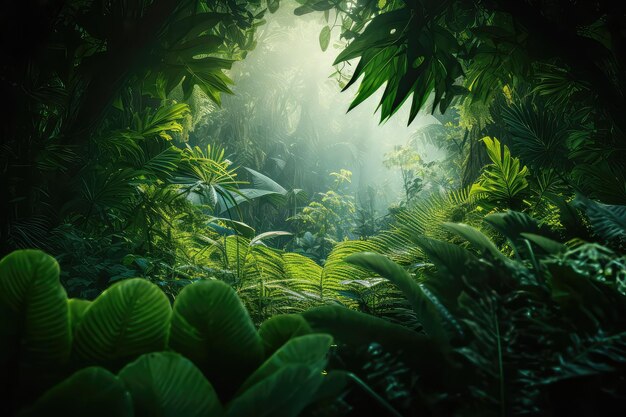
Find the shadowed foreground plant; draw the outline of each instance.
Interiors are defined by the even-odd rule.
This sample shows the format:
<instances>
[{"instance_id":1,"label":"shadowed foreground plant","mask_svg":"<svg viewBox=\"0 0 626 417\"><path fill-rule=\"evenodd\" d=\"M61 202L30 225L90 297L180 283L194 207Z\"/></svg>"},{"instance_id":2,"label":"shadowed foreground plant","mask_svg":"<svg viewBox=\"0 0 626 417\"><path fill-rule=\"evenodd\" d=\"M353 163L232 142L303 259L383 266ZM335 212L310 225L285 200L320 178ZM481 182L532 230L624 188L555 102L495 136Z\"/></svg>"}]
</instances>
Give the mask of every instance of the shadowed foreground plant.
<instances>
[{"instance_id":1,"label":"shadowed foreground plant","mask_svg":"<svg viewBox=\"0 0 626 417\"><path fill-rule=\"evenodd\" d=\"M618 273L606 265L623 265L624 258L605 248L599 252L599 245L589 244L573 250L548 238L531 233L537 231L537 222L513 211L490 219L496 228L506 224L508 228L500 228L514 247L518 260L507 259L487 237L476 229L462 224L444 224L444 228L470 243L467 247L417 236L415 240L437 269L426 269L417 279L381 254L362 253L349 256L346 261L372 271L394 283L407 298L426 334L418 334L365 314L331 306L312 309L302 314L314 330L331 333L340 345L340 357L346 358L375 337L384 349L397 354L417 380L412 390L413 400L409 415L419 408L438 414L501 416L528 414L546 416L584 415L620 415L626 412L626 328L622 319L626 313L626 298L621 292L619 277L604 277L605 273Z\"/></svg>"},{"instance_id":2,"label":"shadowed foreground plant","mask_svg":"<svg viewBox=\"0 0 626 417\"><path fill-rule=\"evenodd\" d=\"M92 302L67 298L59 280L59 267L54 259L39 250L15 251L0 261L1 355L1 379L3 415L37 416L42 415L99 416L182 416L296 416L313 400L325 381L323 373L332 338L326 334L312 332L306 324L278 318L264 326L264 331L258 332L233 289L221 281L205 280L189 285L179 294L172 308L166 297L154 284L142 279L128 279L113 285Z\"/></svg>"}]
</instances>

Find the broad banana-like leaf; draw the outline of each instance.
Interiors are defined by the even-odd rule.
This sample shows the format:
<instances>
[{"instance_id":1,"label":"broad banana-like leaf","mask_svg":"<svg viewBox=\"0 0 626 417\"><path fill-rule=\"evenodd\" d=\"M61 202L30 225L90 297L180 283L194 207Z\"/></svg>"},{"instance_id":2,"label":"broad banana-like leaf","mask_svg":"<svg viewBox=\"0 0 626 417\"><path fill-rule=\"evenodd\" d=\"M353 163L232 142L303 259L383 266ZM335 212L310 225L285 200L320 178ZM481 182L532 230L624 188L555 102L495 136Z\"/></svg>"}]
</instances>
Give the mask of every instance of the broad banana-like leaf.
<instances>
[{"instance_id":1,"label":"broad banana-like leaf","mask_svg":"<svg viewBox=\"0 0 626 417\"><path fill-rule=\"evenodd\" d=\"M223 402L231 396L239 386L259 365L263 359L263 344L249 315L235 292L229 285L217 280L206 280L194 283L185 287L178 296L174 304L174 311L171 322L170 347L193 361L214 386Z\"/></svg>"},{"instance_id":2,"label":"broad banana-like leaf","mask_svg":"<svg viewBox=\"0 0 626 417\"><path fill-rule=\"evenodd\" d=\"M82 319L75 328L74 359L80 364L97 364L117 370L128 361L144 353L163 350L167 344L168 330L171 314L171 307L166 295L155 285L144 279L134 278L116 283L101 294L86 310Z\"/></svg>"},{"instance_id":3,"label":"broad banana-like leaf","mask_svg":"<svg viewBox=\"0 0 626 417\"><path fill-rule=\"evenodd\" d=\"M191 361L176 353L170 352L157 352L143 355L120 371L119 376L131 393L136 417L150 417L154 416L169 417L185 416L190 417L220 417L223 413L223 408L212 386L207 380L202 373Z\"/></svg>"}]
</instances>

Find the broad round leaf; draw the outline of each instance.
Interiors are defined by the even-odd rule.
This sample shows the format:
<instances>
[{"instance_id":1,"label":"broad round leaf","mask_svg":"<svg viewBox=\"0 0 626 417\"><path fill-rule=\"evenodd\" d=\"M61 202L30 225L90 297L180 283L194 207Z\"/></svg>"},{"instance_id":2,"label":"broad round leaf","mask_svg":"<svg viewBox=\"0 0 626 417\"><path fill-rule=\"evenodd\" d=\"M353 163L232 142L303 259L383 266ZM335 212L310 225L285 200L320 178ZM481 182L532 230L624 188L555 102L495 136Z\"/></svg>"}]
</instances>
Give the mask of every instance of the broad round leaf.
<instances>
[{"instance_id":1,"label":"broad round leaf","mask_svg":"<svg viewBox=\"0 0 626 417\"><path fill-rule=\"evenodd\" d=\"M326 334L310 334L291 339L262 364L242 385L239 392L242 392L272 375L284 367L293 364L307 365L321 372L326 364L328 352L333 340L331 336Z\"/></svg>"},{"instance_id":2,"label":"broad round leaf","mask_svg":"<svg viewBox=\"0 0 626 417\"><path fill-rule=\"evenodd\" d=\"M33 406L23 411L19 416L24 417L54 416L99 417L133 417L133 408L131 396L122 383L115 375L100 367L88 367L77 372L45 393Z\"/></svg>"},{"instance_id":3,"label":"broad round leaf","mask_svg":"<svg viewBox=\"0 0 626 417\"><path fill-rule=\"evenodd\" d=\"M59 281L59 267L55 259L38 250L19 250L8 255L0 261L0 346L0 386L7 396L5 403L19 403L32 401L42 392L57 381L70 356L71 348L71 336L66 293Z\"/></svg>"},{"instance_id":4,"label":"broad round leaf","mask_svg":"<svg viewBox=\"0 0 626 417\"><path fill-rule=\"evenodd\" d=\"M102 293L85 312L84 317L76 327L75 333L74 354L79 363L104 365L115 369L140 354L162 350L166 347L171 310L170 304L165 294L155 285L141 278L134 278L117 283Z\"/></svg>"},{"instance_id":5,"label":"broad round leaf","mask_svg":"<svg viewBox=\"0 0 626 417\"><path fill-rule=\"evenodd\" d=\"M243 381L263 360L263 345L254 325L237 294L230 286L220 281L207 280L194 283L184 288L175 301L171 325L170 347L193 361L204 373L220 395L223 400L231 395Z\"/></svg>"},{"instance_id":6,"label":"broad round leaf","mask_svg":"<svg viewBox=\"0 0 626 417\"><path fill-rule=\"evenodd\" d=\"M119 376L131 393L136 417L147 416L176 417L180 416L193 417L217 417L223 414L222 406L213 388L197 367L189 360L178 354L170 352L160 352L143 355L120 371Z\"/></svg>"},{"instance_id":7,"label":"broad round leaf","mask_svg":"<svg viewBox=\"0 0 626 417\"><path fill-rule=\"evenodd\" d=\"M71 351L71 339L66 292L59 282L59 267L55 259L39 250L19 250L8 255L0 261L0 305L14 323L21 323L21 327L5 326L0 330L1 339L0 344L4 345L0 351L4 352L8 345L21 346L20 358L28 367L57 366L67 361ZM8 337L7 332L12 333L14 337ZM13 327L12 331L7 327Z\"/></svg>"},{"instance_id":8,"label":"broad round leaf","mask_svg":"<svg viewBox=\"0 0 626 417\"><path fill-rule=\"evenodd\" d=\"M278 315L271 318L262 323L259 329L259 334L263 342L266 357L269 357L288 341L295 337L309 334L313 332L307 321L301 315L295 314Z\"/></svg>"}]
</instances>

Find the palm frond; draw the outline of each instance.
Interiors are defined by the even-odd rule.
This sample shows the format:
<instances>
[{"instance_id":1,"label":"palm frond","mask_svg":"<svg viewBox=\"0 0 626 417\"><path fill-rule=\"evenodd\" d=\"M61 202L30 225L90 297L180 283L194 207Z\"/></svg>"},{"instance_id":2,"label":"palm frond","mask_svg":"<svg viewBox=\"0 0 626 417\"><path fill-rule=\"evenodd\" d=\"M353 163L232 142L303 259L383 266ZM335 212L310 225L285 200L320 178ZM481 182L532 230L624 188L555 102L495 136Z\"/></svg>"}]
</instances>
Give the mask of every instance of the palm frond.
<instances>
[{"instance_id":1,"label":"palm frond","mask_svg":"<svg viewBox=\"0 0 626 417\"><path fill-rule=\"evenodd\" d=\"M133 165L135 169L150 176L163 180L170 178L177 169L182 158L180 149L169 145L162 146L154 142L149 145L145 144L139 158L135 159Z\"/></svg>"},{"instance_id":2,"label":"palm frond","mask_svg":"<svg viewBox=\"0 0 626 417\"><path fill-rule=\"evenodd\" d=\"M502 147L498 139L486 137L482 141L485 143L488 155L492 163L486 166L481 176L471 189L470 195L498 204L513 208L518 207L522 204L523 197L528 187L528 182L526 178L529 173L527 166L522 167L519 159L512 157L509 148L505 145Z\"/></svg>"},{"instance_id":3,"label":"palm frond","mask_svg":"<svg viewBox=\"0 0 626 417\"><path fill-rule=\"evenodd\" d=\"M558 167L562 168L567 160L567 151L566 142L568 138L567 126L561 116L547 108L538 106L531 102L520 104L513 104L509 107L504 107L502 113L507 129L513 140L512 149L520 159L533 168L551 168Z\"/></svg>"},{"instance_id":4,"label":"palm frond","mask_svg":"<svg viewBox=\"0 0 626 417\"><path fill-rule=\"evenodd\" d=\"M609 205L596 202L579 195L575 201L575 205L585 211L590 222L594 232L603 239L607 241L615 240L620 241L623 245L626 241L626 206L620 205Z\"/></svg>"}]
</instances>

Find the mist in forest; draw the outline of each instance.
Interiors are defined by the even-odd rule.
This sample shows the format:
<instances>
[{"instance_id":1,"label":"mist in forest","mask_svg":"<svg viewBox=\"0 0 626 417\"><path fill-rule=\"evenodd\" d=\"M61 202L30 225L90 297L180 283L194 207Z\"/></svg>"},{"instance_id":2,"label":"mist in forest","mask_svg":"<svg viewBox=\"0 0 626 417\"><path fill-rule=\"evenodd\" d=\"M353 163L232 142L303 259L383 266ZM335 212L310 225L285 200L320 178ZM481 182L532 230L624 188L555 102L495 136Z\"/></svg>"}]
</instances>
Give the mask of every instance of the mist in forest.
<instances>
[{"instance_id":1,"label":"mist in forest","mask_svg":"<svg viewBox=\"0 0 626 417\"><path fill-rule=\"evenodd\" d=\"M267 23L259 28L257 47L242 60L235 63L230 74L234 82L232 97L224 94L221 110L207 100L199 104L207 110L195 122L195 138L210 141L217 137L229 150L228 143L238 143L237 149L247 148L240 143L248 142L250 154L230 154L229 158L239 165L261 171L287 188L301 188L311 192L320 191L331 173L345 169L352 172L351 192L358 198L366 193L375 200L376 209L382 211L404 197L400 171L393 167L385 167L383 161L396 145L406 145L419 127L440 123L427 113L420 113L411 125L407 126L409 107L404 105L393 118L380 123L380 114L375 114L382 92L382 88L371 98L350 111L349 106L358 88L358 81L345 91L341 90L357 62L339 68L333 67L333 60L346 43L340 39L340 28L331 31L330 45L326 51L322 51L319 38L321 29L327 24L332 25L334 17L331 13L328 24L322 15L315 14L294 18L293 9L287 5L275 13L266 15ZM427 144L422 144L415 150L424 161L441 157L441 151ZM344 84L340 84L338 69L342 72ZM307 160L297 160L304 155Z\"/></svg>"}]
</instances>

